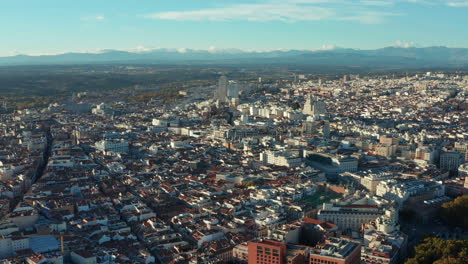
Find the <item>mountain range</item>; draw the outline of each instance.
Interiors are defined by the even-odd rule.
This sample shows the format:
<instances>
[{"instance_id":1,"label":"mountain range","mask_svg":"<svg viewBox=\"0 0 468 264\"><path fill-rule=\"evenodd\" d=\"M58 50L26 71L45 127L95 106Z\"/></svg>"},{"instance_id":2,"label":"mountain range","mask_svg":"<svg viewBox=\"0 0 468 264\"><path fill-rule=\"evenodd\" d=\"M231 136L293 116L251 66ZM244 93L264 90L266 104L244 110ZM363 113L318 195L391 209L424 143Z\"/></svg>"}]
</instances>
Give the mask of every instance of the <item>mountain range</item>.
<instances>
[{"instance_id":1,"label":"mountain range","mask_svg":"<svg viewBox=\"0 0 468 264\"><path fill-rule=\"evenodd\" d=\"M423 48L411 47L407 48L397 47L387 47L373 50L365 50L342 48L312 51L308 50L282 50L258 52L250 52L239 50L218 50L214 51L183 49L185 50L158 49L141 52L136 52L113 50L105 50L98 53L68 53L56 55L45 55L39 56L19 55L7 57L0 57L0 66L19 65L59 65L82 64L257 64L280 65L284 64L291 65L332 66L363 67L408 68L445 68L468 69L468 48L427 47Z\"/></svg>"}]
</instances>

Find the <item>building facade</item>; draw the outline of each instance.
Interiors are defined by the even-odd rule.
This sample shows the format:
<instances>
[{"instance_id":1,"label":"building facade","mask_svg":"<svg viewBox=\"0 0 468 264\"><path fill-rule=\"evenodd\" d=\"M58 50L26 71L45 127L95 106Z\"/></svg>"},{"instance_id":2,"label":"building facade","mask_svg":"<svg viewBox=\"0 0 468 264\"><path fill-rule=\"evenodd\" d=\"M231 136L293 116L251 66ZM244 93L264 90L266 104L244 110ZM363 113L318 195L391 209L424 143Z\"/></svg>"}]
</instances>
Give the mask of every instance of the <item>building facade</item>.
<instances>
[{"instance_id":1,"label":"building facade","mask_svg":"<svg viewBox=\"0 0 468 264\"><path fill-rule=\"evenodd\" d=\"M258 241L248 242L248 264L284 264L286 256L286 247L285 243L271 240L256 240Z\"/></svg>"}]
</instances>

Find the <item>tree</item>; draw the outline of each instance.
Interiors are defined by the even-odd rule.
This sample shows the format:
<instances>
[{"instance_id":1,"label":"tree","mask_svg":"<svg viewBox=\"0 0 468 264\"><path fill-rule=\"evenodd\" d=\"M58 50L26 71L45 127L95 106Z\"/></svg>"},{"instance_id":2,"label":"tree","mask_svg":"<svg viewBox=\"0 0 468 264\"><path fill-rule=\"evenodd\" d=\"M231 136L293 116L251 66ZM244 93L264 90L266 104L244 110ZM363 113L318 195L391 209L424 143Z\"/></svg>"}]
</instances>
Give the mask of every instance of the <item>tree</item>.
<instances>
[{"instance_id":1,"label":"tree","mask_svg":"<svg viewBox=\"0 0 468 264\"><path fill-rule=\"evenodd\" d=\"M415 256L407 260L406 264L430 264L435 263L439 264L452 263L467 263L468 257L468 240L444 240L440 238L428 237L423 240L415 249Z\"/></svg>"},{"instance_id":2,"label":"tree","mask_svg":"<svg viewBox=\"0 0 468 264\"><path fill-rule=\"evenodd\" d=\"M445 258L435 261L434 264L464 264L465 262L463 260L451 257L446 257L448 258Z\"/></svg>"},{"instance_id":3,"label":"tree","mask_svg":"<svg viewBox=\"0 0 468 264\"><path fill-rule=\"evenodd\" d=\"M468 228L468 195L465 195L458 197L454 200L443 204L441 210L441 215L445 222L453 226L457 226L462 227L466 229Z\"/></svg>"},{"instance_id":4,"label":"tree","mask_svg":"<svg viewBox=\"0 0 468 264\"><path fill-rule=\"evenodd\" d=\"M242 184L246 187L251 187L256 185L254 181L248 181L246 182L245 182Z\"/></svg>"}]
</instances>

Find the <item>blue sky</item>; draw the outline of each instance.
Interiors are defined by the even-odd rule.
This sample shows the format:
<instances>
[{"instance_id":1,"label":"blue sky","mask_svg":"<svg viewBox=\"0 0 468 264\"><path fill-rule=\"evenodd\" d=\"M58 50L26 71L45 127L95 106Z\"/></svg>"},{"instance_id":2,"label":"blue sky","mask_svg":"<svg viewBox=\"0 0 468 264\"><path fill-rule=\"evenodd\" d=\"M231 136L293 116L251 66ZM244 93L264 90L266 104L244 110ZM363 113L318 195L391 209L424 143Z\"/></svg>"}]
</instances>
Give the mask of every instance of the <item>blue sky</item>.
<instances>
[{"instance_id":1,"label":"blue sky","mask_svg":"<svg viewBox=\"0 0 468 264\"><path fill-rule=\"evenodd\" d=\"M138 51L154 48L172 48L213 49L234 48L250 50L293 49L325 49L335 47L370 49L391 46L433 46L468 47L468 0L197 0L0 0L0 56L20 54L51 54L74 51L79 52L99 51L105 49L116 49Z\"/></svg>"}]
</instances>

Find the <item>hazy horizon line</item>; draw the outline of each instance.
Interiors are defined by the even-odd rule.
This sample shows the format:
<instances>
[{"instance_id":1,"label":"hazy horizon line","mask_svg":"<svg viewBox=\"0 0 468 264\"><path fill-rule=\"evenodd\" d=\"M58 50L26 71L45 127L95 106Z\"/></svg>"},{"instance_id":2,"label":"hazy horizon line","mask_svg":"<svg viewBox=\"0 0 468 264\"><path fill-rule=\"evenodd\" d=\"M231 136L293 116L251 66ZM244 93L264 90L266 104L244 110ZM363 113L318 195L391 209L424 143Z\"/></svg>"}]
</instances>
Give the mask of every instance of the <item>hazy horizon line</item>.
<instances>
[{"instance_id":1,"label":"hazy horizon line","mask_svg":"<svg viewBox=\"0 0 468 264\"><path fill-rule=\"evenodd\" d=\"M154 51L161 50L176 52L183 54L189 51L206 51L212 53L232 52L259 53L264 53L277 51L281 51L285 52L290 51L308 51L312 52L317 51L329 51L342 49L363 50L376 50L386 48L425 48L440 47L458 49L468 49L468 47L453 47L442 45L423 46L415 44L412 42L404 42L398 41L393 44L377 48L366 48L344 47L333 45L323 45L318 48L284 48L256 49L234 48L220 48L212 46L205 49L201 48L178 48L156 47L151 47L139 46L132 48L108 48L88 50L76 51L48 52L38 53L34 52L30 53L26 52L14 52L14 54L8 55L0 55L0 57L7 58L7 57L26 56L36 57L45 56L54 56L68 54L100 54L112 51L117 51L133 53L142 53L142 54Z\"/></svg>"}]
</instances>

